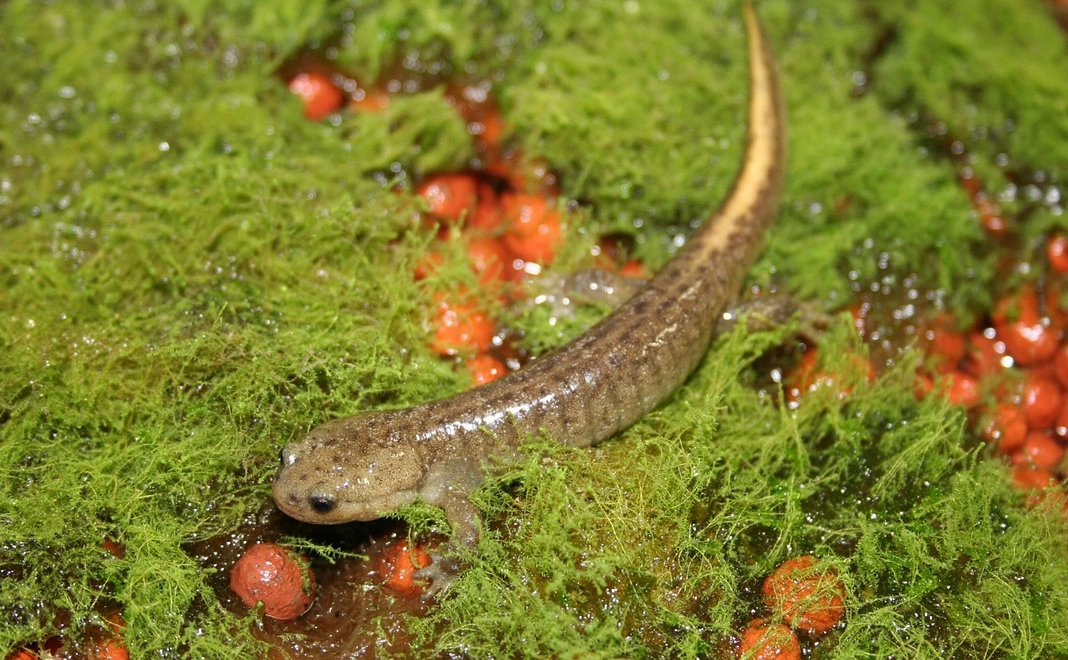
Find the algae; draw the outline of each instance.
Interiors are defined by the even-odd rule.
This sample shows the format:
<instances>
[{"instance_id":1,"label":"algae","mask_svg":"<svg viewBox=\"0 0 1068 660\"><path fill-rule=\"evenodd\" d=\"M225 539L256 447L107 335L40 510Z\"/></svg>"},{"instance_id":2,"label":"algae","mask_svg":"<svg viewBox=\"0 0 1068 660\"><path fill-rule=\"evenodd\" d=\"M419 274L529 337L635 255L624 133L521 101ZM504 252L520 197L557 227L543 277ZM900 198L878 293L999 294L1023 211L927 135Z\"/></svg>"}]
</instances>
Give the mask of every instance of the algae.
<instances>
[{"instance_id":1,"label":"algae","mask_svg":"<svg viewBox=\"0 0 1068 660\"><path fill-rule=\"evenodd\" d=\"M571 232L633 234L639 255L655 268L728 189L744 141L745 42L736 2L294 2L92 2L10 0L0 5L0 310L0 653L58 632L76 642L113 607L122 611L133 656L243 658L264 651L225 610L183 544L233 529L266 502L278 448L329 417L426 400L466 387L464 375L428 353L421 321L431 299L408 275L428 239L413 224L411 202L382 186L463 165L471 155L467 131L435 85L396 98L387 113L308 122L274 71L304 47L318 49L355 75L373 79L399 61L411 68L491 78L515 141L560 172L565 195L585 208ZM869 387L858 377L853 400L820 397L791 412L754 388L753 358L779 338L734 334L721 341L692 380L667 404L622 436L586 453L543 444L537 457L489 483L478 501L496 521L455 591L430 618L410 622L427 654L702 657L724 652L724 640L758 608L754 584L780 561L799 552L819 553L843 575L849 592L847 622L819 652L836 656L1068 657L1065 528L1010 493L999 467L962 451L963 416L935 401L915 403L904 366ZM999 152L1020 170L1063 177L1068 126L1065 40L1038 4L976 0L960 13L947 3L764 0L758 7L780 56L790 117L790 177L782 214L752 278L834 307L879 278L917 273L926 287L975 308L987 301L995 274L952 163L927 149L916 116L932 116L968 139L978 171L996 182ZM536 312L515 321L546 349L564 339ZM1035 234L1060 220L1051 210L1025 230ZM103 549L105 538L126 546L121 559ZM852 346L841 330L830 346Z\"/></svg>"}]
</instances>

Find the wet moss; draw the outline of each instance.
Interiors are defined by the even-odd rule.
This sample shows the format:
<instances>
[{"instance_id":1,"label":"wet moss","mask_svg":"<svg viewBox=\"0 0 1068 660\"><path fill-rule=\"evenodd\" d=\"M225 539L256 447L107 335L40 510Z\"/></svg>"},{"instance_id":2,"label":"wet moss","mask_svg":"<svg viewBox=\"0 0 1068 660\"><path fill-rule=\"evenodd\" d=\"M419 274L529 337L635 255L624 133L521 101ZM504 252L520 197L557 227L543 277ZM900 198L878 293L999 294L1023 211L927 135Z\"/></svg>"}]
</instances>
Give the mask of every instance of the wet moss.
<instances>
[{"instance_id":1,"label":"wet moss","mask_svg":"<svg viewBox=\"0 0 1068 660\"><path fill-rule=\"evenodd\" d=\"M430 296L408 274L427 240L412 219L412 204L383 185L462 165L472 155L466 128L434 84L395 99L388 112L308 123L274 71L304 47L320 49L352 74L372 79L398 61L459 76L470 68L493 79L514 140L560 172L565 195L588 208L572 231L633 233L638 255L657 267L727 190L741 151L746 84L743 34L736 3L467 2L95 3L8 1L0 6L0 310L0 653L59 631L74 641L102 621L104 605L121 608L132 655L245 657L261 648L225 610L182 544L233 529L266 501L278 448L328 418L435 398L466 386L464 376L426 350L422 322ZM961 451L962 417L937 402L915 403L903 369L869 388L859 378L854 399L817 398L792 413L750 389L752 357L773 340L733 335L719 344L684 390L633 429L592 452L542 445L537 456L481 490L479 502L497 524L440 610L411 625L424 647L476 655L708 655L757 605L751 585L794 552L818 552L840 569L850 594L848 620L833 642L838 654L1066 655L1065 529L1011 494L998 467ZM951 14L949 4L766 0L759 6L781 59L791 124L789 185L780 221L752 278L834 306L880 277L912 274L968 306L983 305L995 276L951 162L919 148L924 132L909 116L932 115L968 140L978 168L993 182L1000 152L1019 170L1063 177L1068 93L1053 75L1068 59L1038 6L983 0L977 10ZM562 340L542 313L515 318L545 349ZM125 545L122 559L103 549L105 537ZM870 91L854 85L860 70L871 72ZM411 517L429 528L436 520L425 511Z\"/></svg>"}]
</instances>

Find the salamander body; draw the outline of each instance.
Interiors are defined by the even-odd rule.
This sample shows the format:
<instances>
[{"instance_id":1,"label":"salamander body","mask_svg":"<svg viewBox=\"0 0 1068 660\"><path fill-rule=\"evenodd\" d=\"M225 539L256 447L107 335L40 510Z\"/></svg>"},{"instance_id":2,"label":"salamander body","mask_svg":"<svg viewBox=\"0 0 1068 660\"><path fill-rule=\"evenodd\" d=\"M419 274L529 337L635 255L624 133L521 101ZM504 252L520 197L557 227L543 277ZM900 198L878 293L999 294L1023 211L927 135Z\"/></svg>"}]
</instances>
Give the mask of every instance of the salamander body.
<instances>
[{"instance_id":1,"label":"salamander body","mask_svg":"<svg viewBox=\"0 0 1068 660\"><path fill-rule=\"evenodd\" d=\"M774 57L751 6L746 2L751 87L748 116L748 137L742 166L729 196L670 262L632 298L577 339L505 378L454 396L395 411L372 412L328 422L282 450L282 465L273 484L274 499L284 512L303 521L325 524L374 519L420 499L443 508L454 529L454 542L472 544L477 538L477 512L466 497L483 479L486 462L510 460L529 437L544 432L571 446L589 446L617 433L654 408L687 378L708 348L718 317L735 297L777 211L784 176L785 124Z\"/></svg>"}]
</instances>

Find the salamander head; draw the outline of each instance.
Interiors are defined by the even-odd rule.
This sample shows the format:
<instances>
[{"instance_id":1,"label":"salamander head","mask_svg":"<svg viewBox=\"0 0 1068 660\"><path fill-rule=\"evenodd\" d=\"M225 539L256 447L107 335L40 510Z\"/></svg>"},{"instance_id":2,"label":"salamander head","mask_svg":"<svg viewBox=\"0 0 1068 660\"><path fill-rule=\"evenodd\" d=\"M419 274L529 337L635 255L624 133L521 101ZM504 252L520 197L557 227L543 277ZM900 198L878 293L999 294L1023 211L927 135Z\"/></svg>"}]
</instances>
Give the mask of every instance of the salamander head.
<instances>
[{"instance_id":1,"label":"salamander head","mask_svg":"<svg viewBox=\"0 0 1068 660\"><path fill-rule=\"evenodd\" d=\"M273 496L279 508L290 516L309 523L326 524L373 520L413 502L418 498L417 489L423 477L424 469L422 458L414 446L390 441L387 423L390 413L369 413L364 415L336 420L316 428L300 441L283 447L281 454L282 464L273 483Z\"/></svg>"}]
</instances>

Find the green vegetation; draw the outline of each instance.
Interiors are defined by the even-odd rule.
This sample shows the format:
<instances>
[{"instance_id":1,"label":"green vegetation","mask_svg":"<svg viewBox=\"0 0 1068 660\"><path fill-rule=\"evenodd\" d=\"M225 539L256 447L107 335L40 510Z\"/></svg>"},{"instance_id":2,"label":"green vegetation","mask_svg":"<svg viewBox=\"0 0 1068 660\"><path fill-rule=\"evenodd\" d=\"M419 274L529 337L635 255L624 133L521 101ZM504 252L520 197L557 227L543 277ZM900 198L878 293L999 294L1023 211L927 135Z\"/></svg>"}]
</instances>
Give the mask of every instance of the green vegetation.
<instances>
[{"instance_id":1,"label":"green vegetation","mask_svg":"<svg viewBox=\"0 0 1068 660\"><path fill-rule=\"evenodd\" d=\"M256 644L218 603L204 570L182 550L183 543L230 531L267 501L278 448L326 418L435 398L466 387L466 377L425 349L426 291L411 281L410 269L428 240L412 220L412 204L379 183L461 166L470 155L469 136L436 87L396 98L386 113L310 124L274 71L304 45L336 47L339 66L369 79L403 56L501 77L495 89L516 140L560 172L565 195L586 207L576 243L613 230L636 234L638 254L655 268L670 256L672 234L687 232L727 190L744 141L745 41L736 2L414 2L94 2L7 0L0 13L0 433L0 653L54 633L56 611L70 613L68 636L75 641L113 605L122 610L132 656L247 658ZM826 646L828 656L1068 657L1068 559L1064 524L1022 506L997 467L962 451L963 416L934 401L915 403L904 365L844 403L819 396L790 413L753 389L752 358L775 337L726 337L673 400L620 437L588 452L553 447L480 491L480 503L501 521L441 609L412 625L422 644L473 653L511 643L500 656L708 655L749 616L755 581L793 554L817 553L840 569L850 594L846 624ZM1068 173L1068 95L1066 42L1038 3L980 0L958 13L949 2L766 0L758 6L781 59L790 116L790 179L782 215L752 278L834 306L879 277L920 273L920 287L948 292L966 309L988 300L995 275L949 159L922 150L924 124L907 121L912 113L945 121L950 135L968 137L978 172L998 186L997 153L1023 172ZM539 347L562 341L541 313L517 318ZM870 75L870 93L854 95L854 73ZM101 547L107 537L126 546L121 560ZM558 266L576 266L582 250L572 249ZM827 340L832 348L851 345L840 330ZM1057 221L1044 212L1031 233ZM892 35L867 69L877 40Z\"/></svg>"},{"instance_id":2,"label":"green vegetation","mask_svg":"<svg viewBox=\"0 0 1068 660\"><path fill-rule=\"evenodd\" d=\"M804 553L826 558L847 578L847 627L829 637L834 657L1022 657L1068 653L1067 599L1059 585L1067 575L1065 526L1043 513L1024 511L998 465L961 449L962 414L934 398L918 404L911 393L912 364L900 365L871 387L855 372L844 381L856 389L847 403L827 388L790 415L772 405L745 380L751 357L768 348L769 337L728 336L671 405L638 423L623 442L610 442L591 452L540 446L537 457L481 490L480 506L506 522L481 544L480 554L454 587L456 592L429 620L415 623L421 642L485 658L505 640L514 657L717 657L718 644L755 616L768 616L756 587L780 562ZM849 349L848 324L842 323L829 346ZM846 350L836 368L851 373Z\"/></svg>"}]
</instances>

